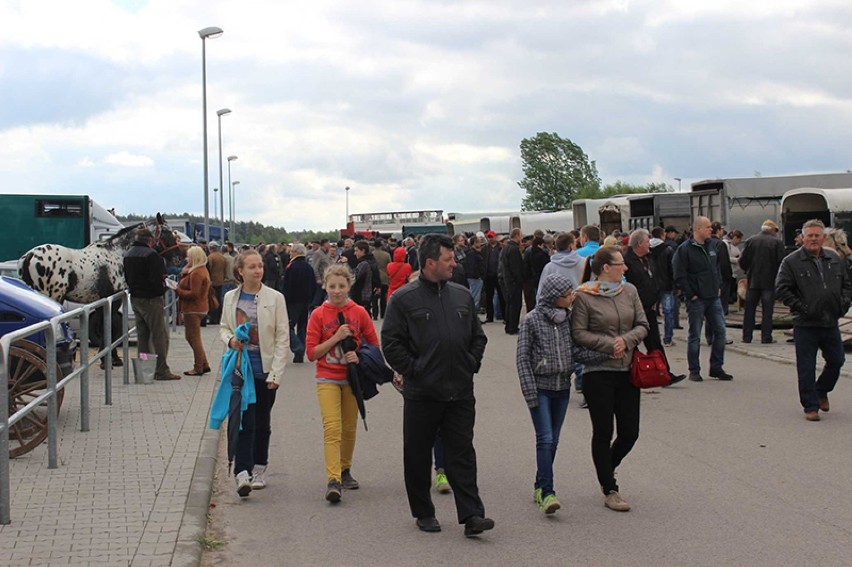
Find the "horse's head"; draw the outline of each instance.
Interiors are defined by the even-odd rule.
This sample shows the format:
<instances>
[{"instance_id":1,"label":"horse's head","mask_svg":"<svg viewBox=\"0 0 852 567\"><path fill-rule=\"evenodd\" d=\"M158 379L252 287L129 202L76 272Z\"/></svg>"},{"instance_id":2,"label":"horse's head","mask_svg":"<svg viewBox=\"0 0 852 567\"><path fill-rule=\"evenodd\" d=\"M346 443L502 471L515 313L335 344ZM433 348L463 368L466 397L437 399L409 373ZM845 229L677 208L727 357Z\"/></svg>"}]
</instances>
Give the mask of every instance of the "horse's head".
<instances>
[{"instance_id":1,"label":"horse's head","mask_svg":"<svg viewBox=\"0 0 852 567\"><path fill-rule=\"evenodd\" d=\"M155 220L147 221L144 226L154 235L154 249L166 260L167 264L172 264L174 258L181 255L179 244L174 232L169 226L160 213L157 213Z\"/></svg>"}]
</instances>

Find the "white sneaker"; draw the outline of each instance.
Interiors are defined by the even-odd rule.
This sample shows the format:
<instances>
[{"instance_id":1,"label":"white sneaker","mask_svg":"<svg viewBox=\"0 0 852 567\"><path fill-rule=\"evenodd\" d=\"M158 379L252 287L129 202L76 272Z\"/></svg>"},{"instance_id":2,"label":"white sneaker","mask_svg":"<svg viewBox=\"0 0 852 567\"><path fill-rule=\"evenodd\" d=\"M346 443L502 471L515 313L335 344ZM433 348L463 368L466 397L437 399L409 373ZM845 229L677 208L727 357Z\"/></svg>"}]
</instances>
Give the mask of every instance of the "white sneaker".
<instances>
[{"instance_id":1,"label":"white sneaker","mask_svg":"<svg viewBox=\"0 0 852 567\"><path fill-rule=\"evenodd\" d=\"M251 489L256 490L264 489L266 485L265 475L267 471L267 465L255 465L253 469L251 483Z\"/></svg>"},{"instance_id":2,"label":"white sneaker","mask_svg":"<svg viewBox=\"0 0 852 567\"><path fill-rule=\"evenodd\" d=\"M237 492L239 496L244 498L248 496L252 490L252 483L251 478L248 471L241 471L236 477Z\"/></svg>"}]
</instances>

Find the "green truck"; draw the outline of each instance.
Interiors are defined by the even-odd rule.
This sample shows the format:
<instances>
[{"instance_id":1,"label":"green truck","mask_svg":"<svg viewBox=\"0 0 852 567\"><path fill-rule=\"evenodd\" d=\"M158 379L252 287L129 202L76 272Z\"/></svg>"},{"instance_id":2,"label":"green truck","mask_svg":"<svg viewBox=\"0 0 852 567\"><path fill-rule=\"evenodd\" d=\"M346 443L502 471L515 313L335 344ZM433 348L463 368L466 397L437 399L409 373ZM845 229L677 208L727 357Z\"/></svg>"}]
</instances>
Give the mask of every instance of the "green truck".
<instances>
[{"instance_id":1,"label":"green truck","mask_svg":"<svg viewBox=\"0 0 852 567\"><path fill-rule=\"evenodd\" d=\"M33 247L48 243L61 245L72 248L82 248L91 243L110 238L125 227L114 216L87 196L75 195L32 195L13 194L0 196L0 217L4 223L3 237L0 241L0 261L17 260Z\"/></svg>"}]
</instances>

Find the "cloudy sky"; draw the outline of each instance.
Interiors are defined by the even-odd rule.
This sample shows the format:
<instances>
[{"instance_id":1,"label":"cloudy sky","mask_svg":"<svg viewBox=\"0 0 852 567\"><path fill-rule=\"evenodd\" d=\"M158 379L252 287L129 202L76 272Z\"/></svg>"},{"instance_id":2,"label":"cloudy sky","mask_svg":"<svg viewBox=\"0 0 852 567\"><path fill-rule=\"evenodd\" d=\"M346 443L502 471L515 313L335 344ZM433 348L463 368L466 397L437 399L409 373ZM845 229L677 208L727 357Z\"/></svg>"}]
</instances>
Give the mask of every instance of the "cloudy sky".
<instances>
[{"instance_id":1,"label":"cloudy sky","mask_svg":"<svg viewBox=\"0 0 852 567\"><path fill-rule=\"evenodd\" d=\"M227 2L212 0L0 0L0 171L4 192L90 195L101 204L122 213L203 212L203 162L200 28L217 25L226 33L207 42L208 114L210 190L219 186L217 109L234 111L221 119L224 156L236 155L230 178L238 180L236 218L296 229L333 229L344 225L346 186L350 186L350 212L431 208L462 212L521 208L519 141L540 131L555 132L578 143L597 164L603 181L687 183L707 178L845 171L852 167L849 55L852 51L852 5L846 0L644 0L455 0L310 0L247 0Z\"/></svg>"}]
</instances>

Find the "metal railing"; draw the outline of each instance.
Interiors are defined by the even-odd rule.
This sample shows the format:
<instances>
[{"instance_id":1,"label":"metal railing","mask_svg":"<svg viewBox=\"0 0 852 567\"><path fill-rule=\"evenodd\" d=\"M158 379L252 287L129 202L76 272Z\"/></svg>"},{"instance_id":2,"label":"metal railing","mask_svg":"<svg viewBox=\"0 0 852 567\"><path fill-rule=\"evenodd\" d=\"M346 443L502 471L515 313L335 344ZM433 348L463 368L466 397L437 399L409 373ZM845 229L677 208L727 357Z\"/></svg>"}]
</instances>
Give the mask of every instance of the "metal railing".
<instances>
[{"instance_id":1,"label":"metal railing","mask_svg":"<svg viewBox=\"0 0 852 567\"><path fill-rule=\"evenodd\" d=\"M136 329L129 326L130 303L128 293L124 291L82 306L42 322L0 336L0 525L10 523L10 429L47 400L47 427L48 469L58 468L58 406L57 393L64 389L73 379L80 378L80 431L89 432L90 411L89 374L91 366L100 360L104 360L104 399L106 405L112 405L112 350L121 345L125 362L122 372L122 382L129 385L129 334ZM46 356L46 390L9 416L9 368L11 347L15 341L44 332ZM80 325L79 340L80 365L61 379L57 376L57 331L62 329L61 324L77 319ZM103 336L102 345L94 356L89 356L89 320L92 312L103 307ZM173 291L166 290L164 315L168 318L170 327L174 332L177 322L177 299ZM112 327L113 305L120 300L122 308L122 334L116 338L112 338Z\"/></svg>"}]
</instances>

